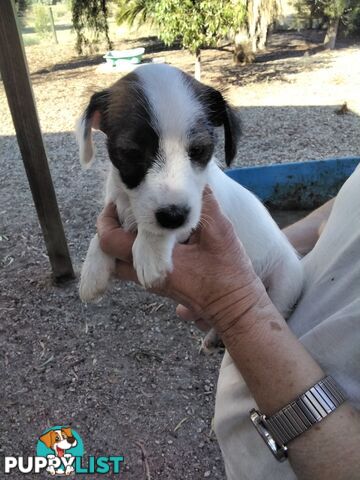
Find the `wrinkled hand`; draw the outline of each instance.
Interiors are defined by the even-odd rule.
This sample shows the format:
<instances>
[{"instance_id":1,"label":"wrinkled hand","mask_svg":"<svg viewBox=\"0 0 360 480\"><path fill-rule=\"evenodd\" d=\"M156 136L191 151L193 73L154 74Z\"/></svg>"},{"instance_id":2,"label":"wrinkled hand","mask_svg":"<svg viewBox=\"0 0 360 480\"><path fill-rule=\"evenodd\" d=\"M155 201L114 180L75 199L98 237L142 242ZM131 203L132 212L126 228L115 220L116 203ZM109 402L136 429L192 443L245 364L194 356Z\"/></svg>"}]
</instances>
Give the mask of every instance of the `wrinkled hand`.
<instances>
[{"instance_id":1,"label":"wrinkled hand","mask_svg":"<svg viewBox=\"0 0 360 480\"><path fill-rule=\"evenodd\" d=\"M260 302L269 301L262 283L253 270L251 262L234 231L231 223L223 214L211 190L207 187L204 193L202 214L199 228L192 236L189 243L176 245L173 252L173 271L169 273L163 286L152 291L160 295L169 297L180 303L176 312L184 319L196 321L199 327L206 331L210 326L216 328L220 334L229 329L234 322L234 310L238 311L236 321L246 312ZM119 225L114 205L108 205L100 215L97 225L101 248L106 253L118 259L116 271L117 278L137 282L137 276L132 264L132 245L137 235L124 231Z\"/></svg>"}]
</instances>

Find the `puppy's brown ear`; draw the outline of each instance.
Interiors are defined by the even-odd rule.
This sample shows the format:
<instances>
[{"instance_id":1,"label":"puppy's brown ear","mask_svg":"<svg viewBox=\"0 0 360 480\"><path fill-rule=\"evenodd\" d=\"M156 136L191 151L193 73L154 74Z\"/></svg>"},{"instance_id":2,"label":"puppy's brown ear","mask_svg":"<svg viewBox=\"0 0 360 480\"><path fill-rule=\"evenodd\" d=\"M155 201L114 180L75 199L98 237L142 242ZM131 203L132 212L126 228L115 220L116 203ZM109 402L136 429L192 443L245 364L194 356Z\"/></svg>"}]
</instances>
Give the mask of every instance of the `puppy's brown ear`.
<instances>
[{"instance_id":1,"label":"puppy's brown ear","mask_svg":"<svg viewBox=\"0 0 360 480\"><path fill-rule=\"evenodd\" d=\"M54 435L55 437L55 432L51 431L49 431L40 437L40 440L45 444L47 448L51 448L51 447L55 442Z\"/></svg>"},{"instance_id":2,"label":"puppy's brown ear","mask_svg":"<svg viewBox=\"0 0 360 480\"><path fill-rule=\"evenodd\" d=\"M103 130L104 119L108 106L109 98L110 94L108 90L106 90L93 94L88 105L83 114L78 120L76 128L76 135L80 151L80 163L86 168L90 167L95 155L95 151L92 138L92 129L99 130Z\"/></svg>"},{"instance_id":3,"label":"puppy's brown ear","mask_svg":"<svg viewBox=\"0 0 360 480\"><path fill-rule=\"evenodd\" d=\"M204 86L204 91L201 97L202 102L204 102L208 110L209 118L211 122L214 126L224 126L224 135L225 157L226 165L229 166L235 157L237 152L237 145L241 132L240 120L235 111L226 101L221 93L212 87Z\"/></svg>"},{"instance_id":4,"label":"puppy's brown ear","mask_svg":"<svg viewBox=\"0 0 360 480\"><path fill-rule=\"evenodd\" d=\"M61 429L63 433L66 433L64 434L68 437L73 437L72 431L71 428L67 427L65 427Z\"/></svg>"},{"instance_id":5,"label":"puppy's brown ear","mask_svg":"<svg viewBox=\"0 0 360 480\"><path fill-rule=\"evenodd\" d=\"M209 120L212 125L217 127L222 125L224 128L224 137L225 157L226 165L229 166L236 155L237 151L237 143L241 134L241 128L240 121L234 109L230 107L220 92L212 87L205 85L199 82L192 77L184 73L185 80L192 88L197 98L207 111Z\"/></svg>"}]
</instances>

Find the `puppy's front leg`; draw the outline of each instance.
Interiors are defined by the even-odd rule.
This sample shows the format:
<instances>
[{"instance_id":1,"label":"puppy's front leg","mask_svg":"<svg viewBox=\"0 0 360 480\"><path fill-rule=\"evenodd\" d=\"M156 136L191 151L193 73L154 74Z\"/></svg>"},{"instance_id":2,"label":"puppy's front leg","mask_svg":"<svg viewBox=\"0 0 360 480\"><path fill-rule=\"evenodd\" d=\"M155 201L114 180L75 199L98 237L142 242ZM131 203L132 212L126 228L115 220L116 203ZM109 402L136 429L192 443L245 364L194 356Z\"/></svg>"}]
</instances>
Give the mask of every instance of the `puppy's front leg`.
<instances>
[{"instance_id":1,"label":"puppy's front leg","mask_svg":"<svg viewBox=\"0 0 360 480\"><path fill-rule=\"evenodd\" d=\"M56 473L55 468L53 465L51 465L46 468L46 470L47 472L52 475L55 476ZM47 459L50 460L57 458L54 456L56 455L50 454L48 456L47 454Z\"/></svg>"},{"instance_id":2,"label":"puppy's front leg","mask_svg":"<svg viewBox=\"0 0 360 480\"><path fill-rule=\"evenodd\" d=\"M216 332L214 328L211 328L207 333L205 337L203 338L199 351L204 353L209 354L213 353L220 348L223 347L223 343L221 339Z\"/></svg>"},{"instance_id":3,"label":"puppy's front leg","mask_svg":"<svg viewBox=\"0 0 360 480\"><path fill-rule=\"evenodd\" d=\"M100 297L105 291L111 275L115 269L115 259L106 254L101 250L98 235L96 234L92 239L90 243L86 258L82 267L79 289L79 293L80 297L83 302L89 302L94 301Z\"/></svg>"},{"instance_id":4,"label":"puppy's front leg","mask_svg":"<svg viewBox=\"0 0 360 480\"><path fill-rule=\"evenodd\" d=\"M176 236L172 234L157 235L140 228L139 227L137 236L134 243L132 251L133 255L133 264L137 274L140 283L147 288L159 285L165 280L167 273L171 271L173 266L172 261L172 252L176 242Z\"/></svg>"}]
</instances>

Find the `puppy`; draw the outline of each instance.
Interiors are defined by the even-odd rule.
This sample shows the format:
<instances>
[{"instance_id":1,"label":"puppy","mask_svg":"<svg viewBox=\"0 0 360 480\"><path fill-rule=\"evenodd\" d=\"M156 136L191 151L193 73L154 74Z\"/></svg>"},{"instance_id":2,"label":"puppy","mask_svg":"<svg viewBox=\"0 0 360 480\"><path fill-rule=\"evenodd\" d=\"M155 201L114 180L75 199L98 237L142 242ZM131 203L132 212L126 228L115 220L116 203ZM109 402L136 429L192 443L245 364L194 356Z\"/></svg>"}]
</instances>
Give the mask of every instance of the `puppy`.
<instances>
[{"instance_id":1,"label":"puppy","mask_svg":"<svg viewBox=\"0 0 360 480\"><path fill-rule=\"evenodd\" d=\"M51 430L45 434L40 437L40 439L47 447L55 452L55 455L48 455L47 458L64 457L71 458L70 454L65 451L72 448L77 445L77 441L73 435L71 428L63 428L60 430ZM53 475L57 474L62 473L62 470L55 471L54 466L49 466L47 469L48 472ZM68 465L65 470L65 475L69 475L74 472L74 466Z\"/></svg>"},{"instance_id":2,"label":"puppy","mask_svg":"<svg viewBox=\"0 0 360 480\"><path fill-rule=\"evenodd\" d=\"M77 126L77 137L80 149L80 160L85 167L89 167L94 157L92 129L99 129L106 135L108 152L111 163L107 181L105 203L115 202L120 223L126 230L138 231L133 247L133 262L140 283L147 288L161 283L172 269L172 252L176 243L187 240L200 221L203 189L208 183L222 209L229 218L252 261L255 270L264 283L274 304L286 318L301 292L303 282L302 269L296 253L262 204L253 194L231 179L218 167L214 152L217 126L224 128L225 161L228 166L235 156L240 132L237 116L218 91L200 83L178 69L167 65L148 64L139 67L107 89L93 95ZM115 265L115 259L108 256L100 248L96 234L91 242L82 270L79 292L83 302L93 301L104 293Z\"/></svg>"}]
</instances>

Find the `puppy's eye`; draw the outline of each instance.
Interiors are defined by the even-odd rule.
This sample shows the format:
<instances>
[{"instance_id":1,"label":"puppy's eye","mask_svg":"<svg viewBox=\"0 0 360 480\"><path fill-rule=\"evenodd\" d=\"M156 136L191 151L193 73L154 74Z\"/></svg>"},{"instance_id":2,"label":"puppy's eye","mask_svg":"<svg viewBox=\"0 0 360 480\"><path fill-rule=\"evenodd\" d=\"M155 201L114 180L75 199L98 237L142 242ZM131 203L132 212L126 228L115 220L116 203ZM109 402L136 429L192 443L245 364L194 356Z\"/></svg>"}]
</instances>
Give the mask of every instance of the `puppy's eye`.
<instances>
[{"instance_id":1,"label":"puppy's eye","mask_svg":"<svg viewBox=\"0 0 360 480\"><path fill-rule=\"evenodd\" d=\"M206 165L210 159L212 155L213 151L213 145L197 144L198 145L194 145L190 146L188 153L191 160L192 161L201 165Z\"/></svg>"},{"instance_id":2,"label":"puppy's eye","mask_svg":"<svg viewBox=\"0 0 360 480\"><path fill-rule=\"evenodd\" d=\"M195 146L191 146L189 150L189 155L190 157L195 159L198 157L199 157L203 156L206 151L206 150L205 146L199 145Z\"/></svg>"},{"instance_id":3,"label":"puppy's eye","mask_svg":"<svg viewBox=\"0 0 360 480\"><path fill-rule=\"evenodd\" d=\"M56 436L55 439L55 441L60 441L60 437L58 436Z\"/></svg>"}]
</instances>

